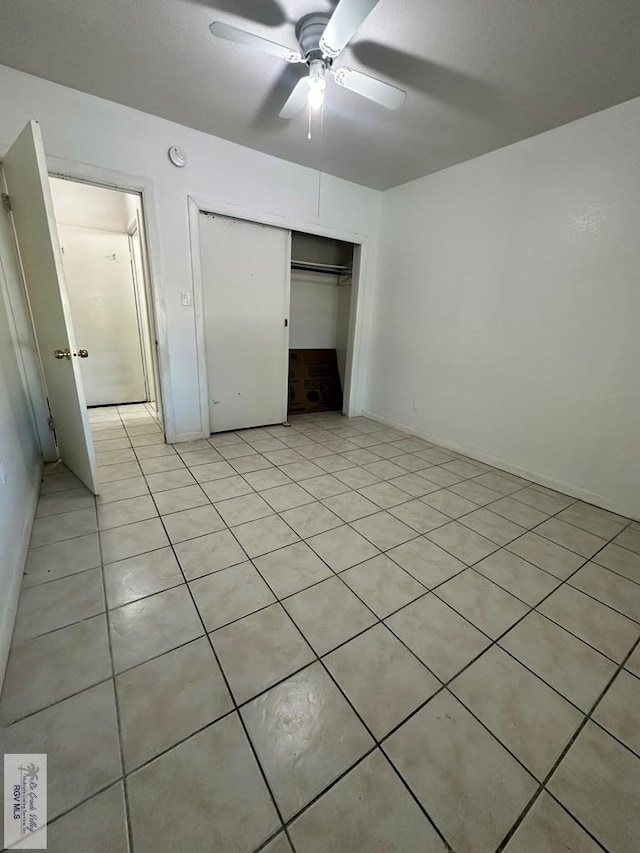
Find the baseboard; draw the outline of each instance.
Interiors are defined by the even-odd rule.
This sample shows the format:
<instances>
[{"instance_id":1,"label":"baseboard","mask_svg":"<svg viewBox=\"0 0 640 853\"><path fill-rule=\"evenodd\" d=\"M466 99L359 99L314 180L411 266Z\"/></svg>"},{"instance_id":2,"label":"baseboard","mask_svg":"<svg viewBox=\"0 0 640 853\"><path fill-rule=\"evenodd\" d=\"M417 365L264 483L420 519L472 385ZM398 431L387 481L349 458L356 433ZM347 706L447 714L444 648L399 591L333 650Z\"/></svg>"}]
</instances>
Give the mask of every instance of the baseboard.
<instances>
[{"instance_id":1,"label":"baseboard","mask_svg":"<svg viewBox=\"0 0 640 853\"><path fill-rule=\"evenodd\" d=\"M43 467L43 463L41 459L37 466L31 488L28 504L25 510L23 526L20 537L14 565L10 570L12 577L9 588L8 594L5 598L0 616L0 693L4 681L18 605L24 571L41 484Z\"/></svg>"},{"instance_id":2,"label":"baseboard","mask_svg":"<svg viewBox=\"0 0 640 853\"><path fill-rule=\"evenodd\" d=\"M504 471L524 478L533 482L628 518L640 521L640 513L637 507L631 507L581 488L569 483L531 471L477 449L457 444L446 439L378 414L364 408L363 416L389 427L395 428L438 445L446 449L456 452Z\"/></svg>"}]
</instances>

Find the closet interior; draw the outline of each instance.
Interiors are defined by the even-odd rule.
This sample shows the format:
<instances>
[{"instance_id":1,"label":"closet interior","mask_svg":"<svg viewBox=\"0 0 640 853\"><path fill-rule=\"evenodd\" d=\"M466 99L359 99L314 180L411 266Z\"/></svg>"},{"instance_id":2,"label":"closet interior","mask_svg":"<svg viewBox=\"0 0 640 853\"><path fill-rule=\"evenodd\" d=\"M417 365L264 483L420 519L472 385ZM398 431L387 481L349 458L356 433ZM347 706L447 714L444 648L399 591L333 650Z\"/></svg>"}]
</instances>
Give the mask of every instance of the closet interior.
<instances>
[{"instance_id":1,"label":"closet interior","mask_svg":"<svg viewBox=\"0 0 640 853\"><path fill-rule=\"evenodd\" d=\"M342 410L346 368L352 288L353 244L312 234L291 231L291 274L289 328L289 394L288 415L334 410Z\"/></svg>"}]
</instances>

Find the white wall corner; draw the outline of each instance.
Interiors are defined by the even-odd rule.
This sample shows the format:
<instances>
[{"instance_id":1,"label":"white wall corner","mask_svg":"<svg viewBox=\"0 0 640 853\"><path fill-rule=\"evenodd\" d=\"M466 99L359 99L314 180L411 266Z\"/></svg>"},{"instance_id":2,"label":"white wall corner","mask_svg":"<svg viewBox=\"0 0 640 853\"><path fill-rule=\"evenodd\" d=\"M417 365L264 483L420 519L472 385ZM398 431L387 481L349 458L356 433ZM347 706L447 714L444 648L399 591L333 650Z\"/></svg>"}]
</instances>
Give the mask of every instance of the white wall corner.
<instances>
[{"instance_id":1,"label":"white wall corner","mask_svg":"<svg viewBox=\"0 0 640 853\"><path fill-rule=\"evenodd\" d=\"M530 481L535 484L543 486L631 519L640 521L640 505L628 505L605 496L588 491L577 486L551 477L545 476L484 452L473 447L461 445L402 422L398 421L365 408L362 413L363 416L391 428L397 429L451 451Z\"/></svg>"},{"instance_id":2,"label":"white wall corner","mask_svg":"<svg viewBox=\"0 0 640 853\"><path fill-rule=\"evenodd\" d=\"M1 602L0 617L0 694L4 682L13 632L14 628L24 572L41 484L43 467L43 463L41 459L35 469L27 505L24 514L24 522L16 553L16 558L13 565L6 568L10 579L7 586L7 593Z\"/></svg>"}]
</instances>

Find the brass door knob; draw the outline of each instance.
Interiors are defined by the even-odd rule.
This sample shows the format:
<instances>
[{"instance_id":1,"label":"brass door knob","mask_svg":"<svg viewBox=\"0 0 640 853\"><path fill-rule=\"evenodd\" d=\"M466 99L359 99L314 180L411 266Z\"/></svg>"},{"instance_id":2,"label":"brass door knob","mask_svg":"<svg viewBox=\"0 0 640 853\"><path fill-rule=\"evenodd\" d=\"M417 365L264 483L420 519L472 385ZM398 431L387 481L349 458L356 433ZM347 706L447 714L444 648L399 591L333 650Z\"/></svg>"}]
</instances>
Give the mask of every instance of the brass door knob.
<instances>
[{"instance_id":1,"label":"brass door knob","mask_svg":"<svg viewBox=\"0 0 640 853\"><path fill-rule=\"evenodd\" d=\"M70 350L67 348L63 350L59 349L54 350L54 357L57 359L66 359L70 360L72 358Z\"/></svg>"},{"instance_id":2,"label":"brass door knob","mask_svg":"<svg viewBox=\"0 0 640 853\"><path fill-rule=\"evenodd\" d=\"M77 353L78 357L83 358L88 358L89 354L88 350L84 349L79 349Z\"/></svg>"}]
</instances>

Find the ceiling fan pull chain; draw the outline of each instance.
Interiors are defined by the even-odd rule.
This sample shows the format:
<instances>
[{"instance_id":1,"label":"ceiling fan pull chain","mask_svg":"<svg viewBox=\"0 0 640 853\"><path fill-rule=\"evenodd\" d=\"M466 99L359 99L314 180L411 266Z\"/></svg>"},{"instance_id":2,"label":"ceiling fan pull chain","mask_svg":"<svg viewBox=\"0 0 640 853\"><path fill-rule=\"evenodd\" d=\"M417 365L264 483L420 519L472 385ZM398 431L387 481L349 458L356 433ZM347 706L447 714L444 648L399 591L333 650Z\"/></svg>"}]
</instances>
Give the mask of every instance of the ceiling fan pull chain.
<instances>
[{"instance_id":1,"label":"ceiling fan pull chain","mask_svg":"<svg viewBox=\"0 0 640 853\"><path fill-rule=\"evenodd\" d=\"M312 140L312 109L310 105L308 108L308 140Z\"/></svg>"}]
</instances>

